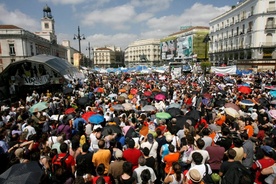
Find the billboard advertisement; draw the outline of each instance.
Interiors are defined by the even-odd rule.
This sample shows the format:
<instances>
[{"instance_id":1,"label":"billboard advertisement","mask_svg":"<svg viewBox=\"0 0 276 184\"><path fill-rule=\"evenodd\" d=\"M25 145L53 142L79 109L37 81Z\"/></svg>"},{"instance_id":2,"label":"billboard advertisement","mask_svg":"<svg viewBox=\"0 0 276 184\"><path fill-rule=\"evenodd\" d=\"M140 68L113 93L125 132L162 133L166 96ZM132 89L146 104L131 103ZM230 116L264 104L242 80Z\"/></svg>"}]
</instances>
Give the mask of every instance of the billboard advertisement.
<instances>
[{"instance_id":1,"label":"billboard advertisement","mask_svg":"<svg viewBox=\"0 0 276 184\"><path fill-rule=\"evenodd\" d=\"M177 39L177 54L180 59L180 57L183 58L189 58L193 56L193 36L191 35L187 36L182 36Z\"/></svg>"},{"instance_id":2,"label":"billboard advertisement","mask_svg":"<svg viewBox=\"0 0 276 184\"><path fill-rule=\"evenodd\" d=\"M172 40L161 41L161 49L162 55L161 53L162 59L163 60L173 60L176 55L176 39L170 39Z\"/></svg>"}]
</instances>

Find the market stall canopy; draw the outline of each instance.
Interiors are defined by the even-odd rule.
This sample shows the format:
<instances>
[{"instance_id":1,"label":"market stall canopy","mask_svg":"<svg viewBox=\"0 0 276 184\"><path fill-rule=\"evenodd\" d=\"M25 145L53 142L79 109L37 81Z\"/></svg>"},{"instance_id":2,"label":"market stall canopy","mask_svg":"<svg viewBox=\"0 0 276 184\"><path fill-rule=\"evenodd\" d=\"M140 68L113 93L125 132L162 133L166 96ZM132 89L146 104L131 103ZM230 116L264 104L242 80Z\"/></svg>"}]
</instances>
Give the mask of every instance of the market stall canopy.
<instances>
[{"instance_id":1,"label":"market stall canopy","mask_svg":"<svg viewBox=\"0 0 276 184\"><path fill-rule=\"evenodd\" d=\"M0 81L7 84L10 80L14 82L14 86L15 85L38 86L48 84L61 84L66 81L72 81L78 78L83 80L84 76L77 68L67 61L61 58L49 55L42 54L44 55L38 55L21 60L12 63L2 72L0 76L1 76Z\"/></svg>"}]
</instances>

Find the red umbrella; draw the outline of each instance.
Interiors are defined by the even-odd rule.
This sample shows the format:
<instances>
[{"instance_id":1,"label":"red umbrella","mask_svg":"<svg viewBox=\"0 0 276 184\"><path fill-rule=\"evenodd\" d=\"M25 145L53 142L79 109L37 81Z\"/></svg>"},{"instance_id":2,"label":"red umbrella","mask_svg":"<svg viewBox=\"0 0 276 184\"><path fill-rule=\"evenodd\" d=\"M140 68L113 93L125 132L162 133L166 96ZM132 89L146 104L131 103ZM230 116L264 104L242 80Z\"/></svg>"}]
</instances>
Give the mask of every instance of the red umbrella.
<instances>
[{"instance_id":1,"label":"red umbrella","mask_svg":"<svg viewBox=\"0 0 276 184\"><path fill-rule=\"evenodd\" d=\"M65 113L66 115L70 114L74 112L75 112L75 108L72 107L67 109L66 108Z\"/></svg>"},{"instance_id":2,"label":"red umbrella","mask_svg":"<svg viewBox=\"0 0 276 184\"><path fill-rule=\"evenodd\" d=\"M146 97L151 96L152 93L149 91L145 91L144 94L144 96L148 96Z\"/></svg>"},{"instance_id":3,"label":"red umbrella","mask_svg":"<svg viewBox=\"0 0 276 184\"><path fill-rule=\"evenodd\" d=\"M97 114L97 113L93 111L89 111L85 113L82 115L82 118L86 120L88 122L89 117L90 117L95 114Z\"/></svg>"},{"instance_id":4,"label":"red umbrella","mask_svg":"<svg viewBox=\"0 0 276 184\"><path fill-rule=\"evenodd\" d=\"M135 95L138 91L138 90L134 88L130 90L130 94Z\"/></svg>"},{"instance_id":5,"label":"red umbrella","mask_svg":"<svg viewBox=\"0 0 276 184\"><path fill-rule=\"evenodd\" d=\"M239 91L242 93L247 94L251 93L252 90L250 90L252 89L246 86L241 86L238 88L238 92Z\"/></svg>"}]
</instances>

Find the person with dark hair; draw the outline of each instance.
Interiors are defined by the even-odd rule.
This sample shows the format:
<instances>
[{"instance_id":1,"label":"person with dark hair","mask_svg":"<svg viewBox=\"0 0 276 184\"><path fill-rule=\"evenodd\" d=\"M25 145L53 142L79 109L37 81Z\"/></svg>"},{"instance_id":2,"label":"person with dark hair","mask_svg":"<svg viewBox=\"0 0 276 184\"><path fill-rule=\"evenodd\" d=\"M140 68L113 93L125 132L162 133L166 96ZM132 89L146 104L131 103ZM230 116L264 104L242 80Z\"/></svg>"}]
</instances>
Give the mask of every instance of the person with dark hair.
<instances>
[{"instance_id":1,"label":"person with dark hair","mask_svg":"<svg viewBox=\"0 0 276 184\"><path fill-rule=\"evenodd\" d=\"M127 149L123 151L123 158L127 161L131 163L132 163L133 170L138 167L138 160L141 155L142 157L142 153L139 149L135 148L135 141L133 139L129 139L127 142L128 149L127 147Z\"/></svg>"},{"instance_id":2,"label":"person with dark hair","mask_svg":"<svg viewBox=\"0 0 276 184\"><path fill-rule=\"evenodd\" d=\"M96 180L96 184L106 184L106 182L104 178L105 177L100 177Z\"/></svg>"},{"instance_id":3,"label":"person with dark hair","mask_svg":"<svg viewBox=\"0 0 276 184\"><path fill-rule=\"evenodd\" d=\"M111 154L110 150L105 148L105 141L103 140L99 140L98 145L99 146L99 150L95 153L93 154L92 161L95 167L98 167L100 163L101 164L104 164L105 168L104 174L107 174L109 169L110 164Z\"/></svg>"},{"instance_id":4,"label":"person with dark hair","mask_svg":"<svg viewBox=\"0 0 276 184\"><path fill-rule=\"evenodd\" d=\"M81 154L79 154L76 158L76 171L77 176L84 176L82 175L87 174L96 175L95 170L95 168L92 162L91 162L93 155L93 153L91 152L89 152L89 145L88 143L84 143L81 150Z\"/></svg>"},{"instance_id":5,"label":"person with dark hair","mask_svg":"<svg viewBox=\"0 0 276 184\"><path fill-rule=\"evenodd\" d=\"M149 170L151 176L150 180L153 184L156 179L156 176L153 169L145 165L146 163L146 158L145 160L144 156L140 156L138 160L139 165L135 170L134 168L133 175L133 176L138 184L141 184L142 182L141 174L145 169Z\"/></svg>"},{"instance_id":6,"label":"person with dark hair","mask_svg":"<svg viewBox=\"0 0 276 184\"><path fill-rule=\"evenodd\" d=\"M173 184L177 183L178 184L183 184L184 182L184 176L182 172L181 166L178 162L174 162L171 168L169 173L167 175L164 180L164 183L168 183ZM171 170L175 171L174 172L174 174L171 174Z\"/></svg>"},{"instance_id":7,"label":"person with dark hair","mask_svg":"<svg viewBox=\"0 0 276 184\"><path fill-rule=\"evenodd\" d=\"M248 170L252 167L254 154L254 144L249 137L248 133L244 132L240 134L241 137L244 142L243 144L244 156L242 162L242 163Z\"/></svg>"},{"instance_id":8,"label":"person with dark hair","mask_svg":"<svg viewBox=\"0 0 276 184\"><path fill-rule=\"evenodd\" d=\"M149 156L150 151L148 151L150 150L146 147L142 149L142 152L146 160L146 166L147 166L154 169L154 170L156 174L156 168L155 170L156 166L156 161L154 157L153 156Z\"/></svg>"},{"instance_id":9,"label":"person with dark hair","mask_svg":"<svg viewBox=\"0 0 276 184\"><path fill-rule=\"evenodd\" d=\"M108 184L112 184L112 182L110 176L107 176L104 174L106 169L105 168L104 164L102 162L101 165L100 163L96 169L97 176L96 176L92 178L92 182L93 184L99 182L97 181L99 178L103 178L105 182L104 183Z\"/></svg>"},{"instance_id":10,"label":"person with dark hair","mask_svg":"<svg viewBox=\"0 0 276 184\"><path fill-rule=\"evenodd\" d=\"M150 179L151 179L151 174L149 170L148 169L144 169L142 172L140 178L141 176L142 183L140 184L148 184Z\"/></svg>"},{"instance_id":11,"label":"person with dark hair","mask_svg":"<svg viewBox=\"0 0 276 184\"><path fill-rule=\"evenodd\" d=\"M241 163L244 157L243 141L243 140L237 137L236 136L233 140L234 148L233 148L236 152L236 157L233 159L236 161L240 161Z\"/></svg>"},{"instance_id":12,"label":"person with dark hair","mask_svg":"<svg viewBox=\"0 0 276 184\"><path fill-rule=\"evenodd\" d=\"M61 143L60 148L61 153L56 156L54 156L52 160L52 164L53 164L57 161L60 160L66 156L68 157L65 160L66 165L67 169L71 171L74 175L75 169L75 162L74 157L69 154L68 151L69 148L67 144L65 143Z\"/></svg>"},{"instance_id":13,"label":"person with dark hair","mask_svg":"<svg viewBox=\"0 0 276 184\"><path fill-rule=\"evenodd\" d=\"M232 146L232 139L229 135L230 133L230 129L227 127L223 127L221 133L222 131L222 136L220 137L219 138L216 142L216 144L225 148L225 152L226 151Z\"/></svg>"},{"instance_id":14,"label":"person with dark hair","mask_svg":"<svg viewBox=\"0 0 276 184\"><path fill-rule=\"evenodd\" d=\"M195 150L192 151L189 156L187 160L187 163L191 163L191 167L192 167L196 164L195 163L193 159L192 156L194 152L199 152L202 156L203 158L202 163L206 163L210 158L208 151L201 149L204 147L205 143L201 138L200 138L196 140L196 143Z\"/></svg>"},{"instance_id":15,"label":"person with dark hair","mask_svg":"<svg viewBox=\"0 0 276 184\"><path fill-rule=\"evenodd\" d=\"M132 164L129 162L124 162L123 167L123 174L119 176L121 177L118 178L118 184L136 184L135 178L132 175Z\"/></svg>"},{"instance_id":16,"label":"person with dark hair","mask_svg":"<svg viewBox=\"0 0 276 184\"><path fill-rule=\"evenodd\" d=\"M236 156L236 151L234 149L230 148L230 150L229 148L226 154L228 158L228 160L222 163L220 169L219 174L221 177L227 172L230 167L236 164L236 162L239 162L234 160L234 159Z\"/></svg>"},{"instance_id":17,"label":"person with dark hair","mask_svg":"<svg viewBox=\"0 0 276 184\"><path fill-rule=\"evenodd\" d=\"M57 131L57 135L64 134L65 134L65 139L67 140L71 138L71 133L72 131L69 123L69 119L67 117L63 117L63 120L64 122L58 126Z\"/></svg>"},{"instance_id":18,"label":"person with dark hair","mask_svg":"<svg viewBox=\"0 0 276 184\"><path fill-rule=\"evenodd\" d=\"M205 147L211 146L213 141L211 137L209 136L211 132L208 128L203 128L202 132L203 136L202 139L205 143L204 147L201 149L205 150L207 148Z\"/></svg>"},{"instance_id":19,"label":"person with dark hair","mask_svg":"<svg viewBox=\"0 0 276 184\"><path fill-rule=\"evenodd\" d=\"M179 152L175 152L175 148L174 145L170 144L168 148L169 150L169 154L165 155L163 161L164 159L164 162L166 165L164 170L166 174L168 174L173 163L178 161L180 157L180 153ZM174 174L174 171L171 171L171 174Z\"/></svg>"}]
</instances>

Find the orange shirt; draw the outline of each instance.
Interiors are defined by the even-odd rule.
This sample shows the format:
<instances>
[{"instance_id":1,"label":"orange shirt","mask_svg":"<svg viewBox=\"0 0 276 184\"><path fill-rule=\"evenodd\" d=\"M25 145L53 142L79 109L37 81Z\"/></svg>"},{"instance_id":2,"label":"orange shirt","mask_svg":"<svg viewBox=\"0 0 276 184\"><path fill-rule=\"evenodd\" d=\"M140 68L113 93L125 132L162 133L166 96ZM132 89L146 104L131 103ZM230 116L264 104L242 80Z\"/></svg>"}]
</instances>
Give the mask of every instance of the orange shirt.
<instances>
[{"instance_id":1,"label":"orange shirt","mask_svg":"<svg viewBox=\"0 0 276 184\"><path fill-rule=\"evenodd\" d=\"M225 115L221 115L220 113L220 119L216 121L216 124L220 126L222 126L222 125L226 120L226 116Z\"/></svg>"},{"instance_id":2,"label":"orange shirt","mask_svg":"<svg viewBox=\"0 0 276 184\"><path fill-rule=\"evenodd\" d=\"M175 153L170 153L163 158L165 159L163 159L166 164L165 169L165 173L169 173L170 169L171 168L173 163L178 161L180 156L181 155L177 152ZM173 169L170 174L174 174L174 173Z\"/></svg>"},{"instance_id":3,"label":"orange shirt","mask_svg":"<svg viewBox=\"0 0 276 184\"><path fill-rule=\"evenodd\" d=\"M248 136L249 138L253 136L254 132L253 126L252 125L248 125L244 127L244 130L247 131Z\"/></svg>"}]
</instances>

